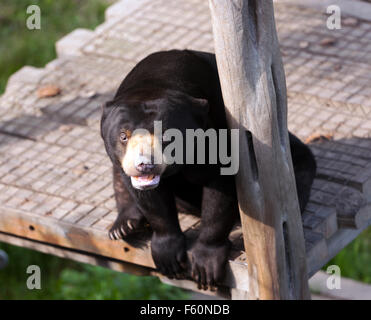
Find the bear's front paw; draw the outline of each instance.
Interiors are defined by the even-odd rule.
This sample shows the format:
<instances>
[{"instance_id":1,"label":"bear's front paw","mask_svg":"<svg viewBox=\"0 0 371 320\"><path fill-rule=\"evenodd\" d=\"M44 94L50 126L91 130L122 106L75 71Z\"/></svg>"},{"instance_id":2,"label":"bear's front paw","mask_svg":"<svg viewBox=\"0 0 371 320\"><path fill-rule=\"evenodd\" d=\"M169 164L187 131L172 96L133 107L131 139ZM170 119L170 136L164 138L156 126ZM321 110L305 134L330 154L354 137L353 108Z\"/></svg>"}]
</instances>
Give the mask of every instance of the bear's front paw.
<instances>
[{"instance_id":1,"label":"bear's front paw","mask_svg":"<svg viewBox=\"0 0 371 320\"><path fill-rule=\"evenodd\" d=\"M181 233L163 235L159 236L155 232L152 237L151 245L152 255L155 264L159 272L171 279L172 278L180 279L184 277L184 272L186 268L186 244L184 235Z\"/></svg>"},{"instance_id":2,"label":"bear's front paw","mask_svg":"<svg viewBox=\"0 0 371 320\"><path fill-rule=\"evenodd\" d=\"M143 215L134 207L133 207L119 213L118 216L109 231L109 239L114 240L123 239L135 234L142 232L144 232L149 225Z\"/></svg>"},{"instance_id":3,"label":"bear's front paw","mask_svg":"<svg viewBox=\"0 0 371 320\"><path fill-rule=\"evenodd\" d=\"M198 288L206 290L209 288L214 291L216 285L221 283L224 277L225 273L225 267L227 260L230 246L230 242L227 240L225 243L216 245L205 244L197 241L194 246L191 250L191 275L194 280L198 283Z\"/></svg>"}]
</instances>

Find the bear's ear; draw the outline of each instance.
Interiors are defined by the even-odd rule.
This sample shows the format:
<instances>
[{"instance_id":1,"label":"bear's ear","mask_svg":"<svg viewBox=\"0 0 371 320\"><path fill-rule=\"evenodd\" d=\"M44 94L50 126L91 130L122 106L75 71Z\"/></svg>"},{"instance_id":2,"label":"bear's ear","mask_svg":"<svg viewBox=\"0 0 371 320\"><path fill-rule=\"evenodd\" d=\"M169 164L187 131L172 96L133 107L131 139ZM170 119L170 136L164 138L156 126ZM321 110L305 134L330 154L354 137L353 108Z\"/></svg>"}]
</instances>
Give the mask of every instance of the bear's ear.
<instances>
[{"instance_id":1,"label":"bear's ear","mask_svg":"<svg viewBox=\"0 0 371 320\"><path fill-rule=\"evenodd\" d=\"M114 104L113 101L108 101L106 102L101 104L101 109L102 115L101 120L102 124L104 122L106 118L109 113L110 107L111 109Z\"/></svg>"},{"instance_id":2,"label":"bear's ear","mask_svg":"<svg viewBox=\"0 0 371 320\"><path fill-rule=\"evenodd\" d=\"M104 103L101 105L102 112L103 111L108 108L113 106L114 105L113 101L108 101Z\"/></svg>"},{"instance_id":3,"label":"bear's ear","mask_svg":"<svg viewBox=\"0 0 371 320\"><path fill-rule=\"evenodd\" d=\"M206 125L207 121L209 108L209 104L207 99L190 97L190 98L192 113L194 117L198 121L200 126L203 127Z\"/></svg>"},{"instance_id":4,"label":"bear's ear","mask_svg":"<svg viewBox=\"0 0 371 320\"><path fill-rule=\"evenodd\" d=\"M209 104L207 99L199 98L190 97L192 104L196 109L205 114L207 114L209 110Z\"/></svg>"}]
</instances>

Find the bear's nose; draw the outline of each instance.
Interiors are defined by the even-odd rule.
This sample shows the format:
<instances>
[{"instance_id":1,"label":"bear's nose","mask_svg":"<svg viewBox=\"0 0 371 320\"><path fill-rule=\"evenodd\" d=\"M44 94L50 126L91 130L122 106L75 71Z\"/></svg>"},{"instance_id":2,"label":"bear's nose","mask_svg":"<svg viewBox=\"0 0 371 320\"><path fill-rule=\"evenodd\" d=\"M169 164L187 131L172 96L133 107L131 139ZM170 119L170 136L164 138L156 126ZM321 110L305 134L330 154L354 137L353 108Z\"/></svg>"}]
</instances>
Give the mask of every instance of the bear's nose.
<instances>
[{"instance_id":1,"label":"bear's nose","mask_svg":"<svg viewBox=\"0 0 371 320\"><path fill-rule=\"evenodd\" d=\"M149 173L154 168L154 164L152 164L152 162L150 158L142 155L140 155L135 159L134 163L135 167L139 172L144 173Z\"/></svg>"},{"instance_id":2,"label":"bear's nose","mask_svg":"<svg viewBox=\"0 0 371 320\"><path fill-rule=\"evenodd\" d=\"M152 169L153 171L154 166L153 164L143 163L144 162L137 164L136 167L139 172L143 173L147 173L151 172Z\"/></svg>"}]
</instances>

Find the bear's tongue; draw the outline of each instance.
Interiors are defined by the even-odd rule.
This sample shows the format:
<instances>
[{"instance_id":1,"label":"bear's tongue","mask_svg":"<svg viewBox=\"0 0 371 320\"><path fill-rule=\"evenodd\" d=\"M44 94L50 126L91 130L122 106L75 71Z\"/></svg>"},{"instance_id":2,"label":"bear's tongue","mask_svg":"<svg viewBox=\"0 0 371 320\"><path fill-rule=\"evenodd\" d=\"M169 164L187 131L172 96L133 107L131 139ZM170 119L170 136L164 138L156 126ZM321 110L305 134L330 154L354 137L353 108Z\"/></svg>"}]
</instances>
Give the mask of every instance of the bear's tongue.
<instances>
[{"instance_id":1,"label":"bear's tongue","mask_svg":"<svg viewBox=\"0 0 371 320\"><path fill-rule=\"evenodd\" d=\"M146 190L155 188L159 184L160 178L160 176L150 175L145 176L131 177L131 182L134 188L142 190Z\"/></svg>"}]
</instances>

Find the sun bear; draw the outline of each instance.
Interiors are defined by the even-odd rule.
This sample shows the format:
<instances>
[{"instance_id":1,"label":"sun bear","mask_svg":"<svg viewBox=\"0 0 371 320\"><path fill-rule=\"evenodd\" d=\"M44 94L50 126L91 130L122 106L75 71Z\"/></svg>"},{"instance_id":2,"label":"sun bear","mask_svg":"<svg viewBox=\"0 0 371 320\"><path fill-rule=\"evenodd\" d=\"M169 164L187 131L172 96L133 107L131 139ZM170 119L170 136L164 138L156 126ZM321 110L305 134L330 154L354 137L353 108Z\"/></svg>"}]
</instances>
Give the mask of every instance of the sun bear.
<instances>
[{"instance_id":1,"label":"sun bear","mask_svg":"<svg viewBox=\"0 0 371 320\"><path fill-rule=\"evenodd\" d=\"M217 285L222 280L230 246L228 235L239 216L237 198L233 174L221 174L221 168L226 165L209 153L212 148L205 147L202 163L187 161L191 152L194 158L198 158L200 152L192 143L189 149L189 141L182 146L175 148L176 157L170 152L165 156L164 149L172 144L172 138L160 135L169 129L175 129L173 136L185 137L192 130L212 130L229 133L215 57L210 53L186 50L174 50L153 53L138 63L122 82L114 98L103 106L101 125L101 133L107 153L113 163L113 182L118 213L117 218L109 232L110 239L128 238L149 224L152 231L151 240L151 250L154 263L161 273L171 278L181 278L185 273L187 264L186 241L179 224L177 212L178 202L200 211L201 223L198 237L191 247L191 276L204 288ZM303 212L309 198L311 186L316 172L316 164L310 149L290 132L289 137L300 207ZM155 134L157 124L161 125L161 134ZM172 157L178 161L162 161L167 157ZM227 150L232 150L229 141Z\"/></svg>"}]
</instances>

